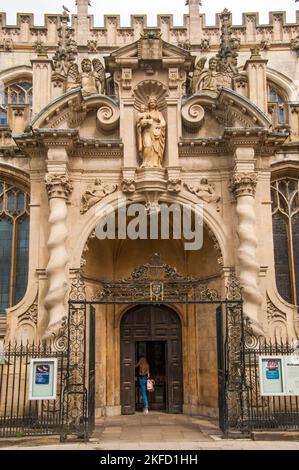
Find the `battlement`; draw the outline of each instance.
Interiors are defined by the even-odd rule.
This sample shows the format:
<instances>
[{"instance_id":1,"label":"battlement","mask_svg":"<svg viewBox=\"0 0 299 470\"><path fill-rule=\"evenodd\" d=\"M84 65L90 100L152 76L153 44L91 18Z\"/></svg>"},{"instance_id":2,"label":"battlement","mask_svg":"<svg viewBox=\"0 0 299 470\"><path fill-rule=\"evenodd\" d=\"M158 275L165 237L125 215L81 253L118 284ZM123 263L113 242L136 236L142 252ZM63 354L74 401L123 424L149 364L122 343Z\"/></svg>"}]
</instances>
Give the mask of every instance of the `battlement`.
<instances>
[{"instance_id":1,"label":"battlement","mask_svg":"<svg viewBox=\"0 0 299 470\"><path fill-rule=\"evenodd\" d=\"M164 40L177 45L189 44L194 47L199 46L204 40L206 50L218 46L220 37L220 13L216 14L214 25L206 25L206 15L199 13L197 17L192 17L193 25L196 20L197 35L195 40L190 29L190 15L184 15L183 26L174 26L173 15L157 15L157 21L155 26L148 26L147 15L131 15L130 26L121 26L121 19L119 15L105 15L103 27L94 26L94 15L88 15L85 23L86 29L85 40L82 44L82 20L76 15L72 15L68 24L71 36L77 41L79 46L85 46L95 51L120 47L139 39L141 34L154 30L159 30ZM62 22L66 18L65 14L44 14L44 25L34 25L34 15L30 13L17 13L16 19L16 25L7 25L6 13L0 13L0 50L7 50L32 48L37 40L43 42L50 50L57 45L58 37ZM269 48L281 44L289 45L299 34L299 11L296 12L296 23L286 23L286 12L282 11L269 12L269 24L260 24L259 13L243 13L241 25L232 25L233 34L241 43L241 47L245 48L249 45L266 42Z\"/></svg>"}]
</instances>

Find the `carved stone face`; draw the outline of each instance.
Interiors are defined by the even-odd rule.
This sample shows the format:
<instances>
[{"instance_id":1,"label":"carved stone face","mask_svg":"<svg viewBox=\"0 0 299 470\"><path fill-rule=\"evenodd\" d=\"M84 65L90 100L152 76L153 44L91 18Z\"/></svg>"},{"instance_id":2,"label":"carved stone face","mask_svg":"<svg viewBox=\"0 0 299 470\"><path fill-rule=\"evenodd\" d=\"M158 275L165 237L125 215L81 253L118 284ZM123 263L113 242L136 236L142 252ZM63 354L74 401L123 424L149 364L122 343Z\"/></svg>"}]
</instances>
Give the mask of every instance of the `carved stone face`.
<instances>
[{"instance_id":1,"label":"carved stone face","mask_svg":"<svg viewBox=\"0 0 299 470\"><path fill-rule=\"evenodd\" d=\"M91 61L87 59L88 60L83 60L81 65L82 69L82 71L86 73L90 73L92 70L92 66Z\"/></svg>"},{"instance_id":2,"label":"carved stone face","mask_svg":"<svg viewBox=\"0 0 299 470\"><path fill-rule=\"evenodd\" d=\"M149 110L157 109L157 99L154 97L150 97L152 98L149 98L148 104Z\"/></svg>"},{"instance_id":3,"label":"carved stone face","mask_svg":"<svg viewBox=\"0 0 299 470\"><path fill-rule=\"evenodd\" d=\"M217 69L217 60L213 58L211 60L210 58L209 65L209 69L212 71L216 71Z\"/></svg>"}]
</instances>

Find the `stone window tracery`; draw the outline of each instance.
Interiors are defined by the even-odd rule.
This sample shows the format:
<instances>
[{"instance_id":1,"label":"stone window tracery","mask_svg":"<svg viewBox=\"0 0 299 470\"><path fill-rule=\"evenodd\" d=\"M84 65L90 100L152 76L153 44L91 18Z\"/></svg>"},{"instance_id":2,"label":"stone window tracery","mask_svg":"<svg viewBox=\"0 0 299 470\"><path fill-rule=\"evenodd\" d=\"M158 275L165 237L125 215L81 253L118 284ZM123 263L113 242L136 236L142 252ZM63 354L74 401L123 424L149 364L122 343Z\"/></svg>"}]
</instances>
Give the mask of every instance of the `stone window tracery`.
<instances>
[{"instance_id":1,"label":"stone window tracery","mask_svg":"<svg viewBox=\"0 0 299 470\"><path fill-rule=\"evenodd\" d=\"M5 313L5 309L10 307L17 303L21 300L25 293L27 285L28 269L29 227L29 195L24 191L13 184L0 179L0 314Z\"/></svg>"},{"instance_id":2,"label":"stone window tracery","mask_svg":"<svg viewBox=\"0 0 299 470\"><path fill-rule=\"evenodd\" d=\"M268 86L268 110L272 117L274 127L283 126L286 122L286 101L282 93L273 85L269 83Z\"/></svg>"},{"instance_id":3,"label":"stone window tracery","mask_svg":"<svg viewBox=\"0 0 299 470\"><path fill-rule=\"evenodd\" d=\"M294 178L281 178L272 182L271 188L273 226L274 251L275 261L276 282L278 291L283 298L290 303L299 305L299 180Z\"/></svg>"},{"instance_id":4,"label":"stone window tracery","mask_svg":"<svg viewBox=\"0 0 299 470\"><path fill-rule=\"evenodd\" d=\"M14 107L25 108L29 109L27 115L29 120L31 118L32 110L32 92L33 94L32 83L28 80L23 79L7 85L4 90L0 95L0 125L4 126L9 125L9 108Z\"/></svg>"}]
</instances>

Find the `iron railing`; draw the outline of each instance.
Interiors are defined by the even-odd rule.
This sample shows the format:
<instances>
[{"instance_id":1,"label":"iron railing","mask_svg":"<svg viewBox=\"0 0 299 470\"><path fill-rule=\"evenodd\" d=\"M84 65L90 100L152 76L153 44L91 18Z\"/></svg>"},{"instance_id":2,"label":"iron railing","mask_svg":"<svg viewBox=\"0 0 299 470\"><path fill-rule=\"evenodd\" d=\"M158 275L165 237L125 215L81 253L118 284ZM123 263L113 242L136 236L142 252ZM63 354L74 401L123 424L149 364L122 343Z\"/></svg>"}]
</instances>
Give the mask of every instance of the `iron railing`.
<instances>
[{"instance_id":1,"label":"iron railing","mask_svg":"<svg viewBox=\"0 0 299 470\"><path fill-rule=\"evenodd\" d=\"M290 431L299 429L299 396L261 396L260 388L259 355L271 356L282 355L292 355L294 351L293 345L288 340L282 341L275 340L273 341L260 338L252 348L245 347L244 353L245 373L245 386L244 409L243 426L244 430L267 430Z\"/></svg>"},{"instance_id":2,"label":"iron railing","mask_svg":"<svg viewBox=\"0 0 299 470\"><path fill-rule=\"evenodd\" d=\"M46 346L39 344L20 344L20 345L9 343L1 354L0 361L0 437L10 437L15 436L19 437L31 435L41 435L60 434L62 425L62 397L66 379L67 363L66 353L53 351L50 345ZM57 358L58 367L57 374L57 396L55 400L49 400L33 401L29 399L30 375L30 362L32 358Z\"/></svg>"}]
</instances>

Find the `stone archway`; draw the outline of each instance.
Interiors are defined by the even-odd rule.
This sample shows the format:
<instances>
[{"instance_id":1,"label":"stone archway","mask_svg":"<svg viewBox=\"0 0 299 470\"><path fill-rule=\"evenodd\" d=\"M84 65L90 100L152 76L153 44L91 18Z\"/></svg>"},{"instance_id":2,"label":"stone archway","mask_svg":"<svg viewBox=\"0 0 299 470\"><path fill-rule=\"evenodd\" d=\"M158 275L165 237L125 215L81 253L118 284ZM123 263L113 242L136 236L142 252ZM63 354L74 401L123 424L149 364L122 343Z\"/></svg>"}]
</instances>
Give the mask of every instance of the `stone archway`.
<instances>
[{"instance_id":1,"label":"stone archway","mask_svg":"<svg viewBox=\"0 0 299 470\"><path fill-rule=\"evenodd\" d=\"M167 413L182 413L183 405L183 381L182 348L182 327L180 318L171 308L164 306L150 306L142 305L134 307L125 313L120 323L120 339L121 343L120 350L121 373L120 377L121 397L121 408L122 414L134 414L136 407L137 396L136 398L135 362L138 358L138 345L143 344L142 352L152 350L147 346L155 345L158 350L159 358L153 353L149 359L151 375L159 374L159 396L150 397L150 402L154 408L161 400L165 400L160 409L164 409ZM163 370L163 364L155 364L154 360L159 361L165 361ZM157 380L157 375L152 378Z\"/></svg>"}]
</instances>

